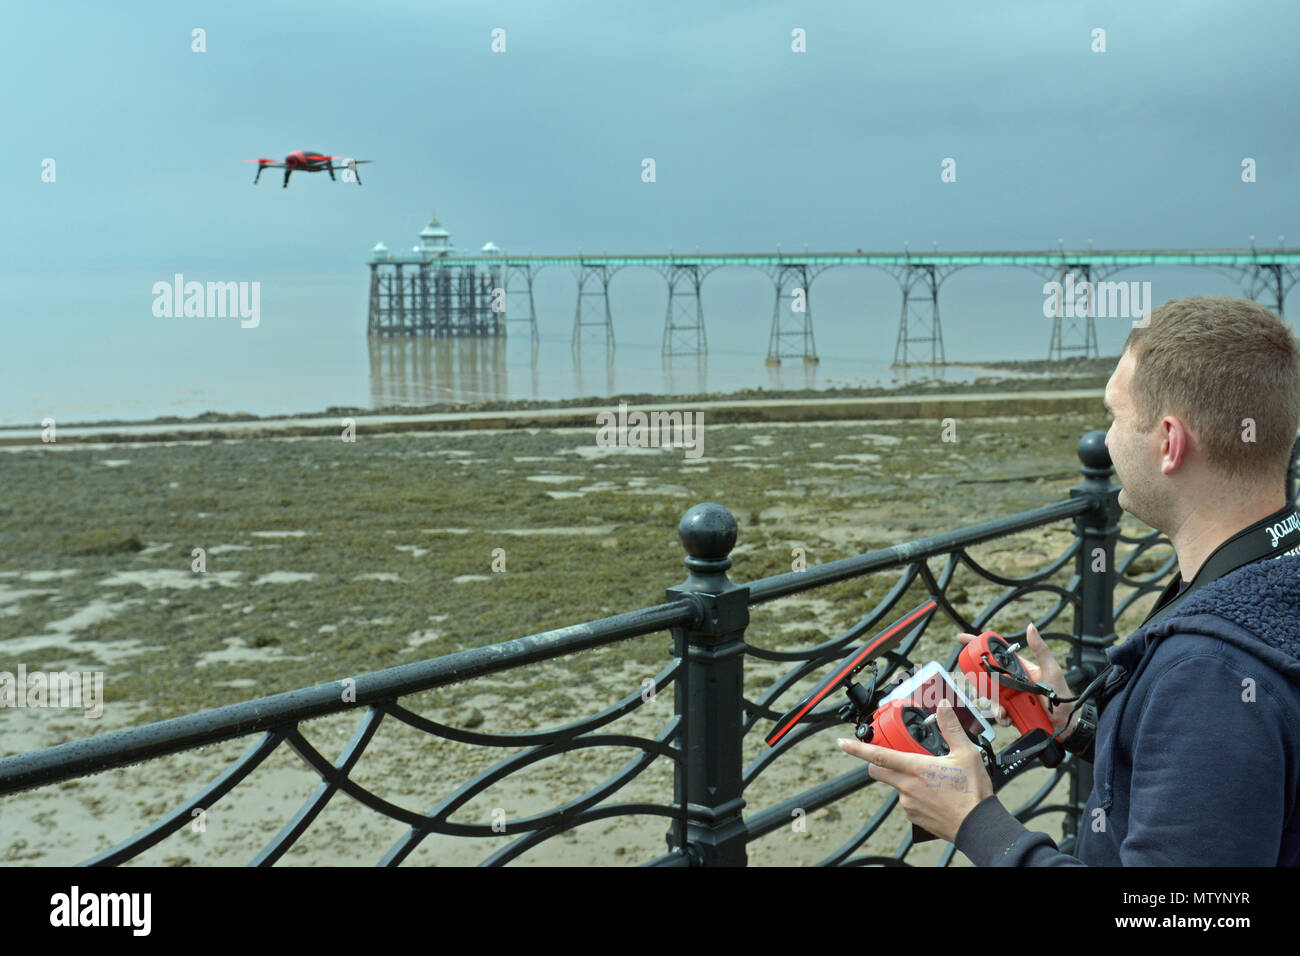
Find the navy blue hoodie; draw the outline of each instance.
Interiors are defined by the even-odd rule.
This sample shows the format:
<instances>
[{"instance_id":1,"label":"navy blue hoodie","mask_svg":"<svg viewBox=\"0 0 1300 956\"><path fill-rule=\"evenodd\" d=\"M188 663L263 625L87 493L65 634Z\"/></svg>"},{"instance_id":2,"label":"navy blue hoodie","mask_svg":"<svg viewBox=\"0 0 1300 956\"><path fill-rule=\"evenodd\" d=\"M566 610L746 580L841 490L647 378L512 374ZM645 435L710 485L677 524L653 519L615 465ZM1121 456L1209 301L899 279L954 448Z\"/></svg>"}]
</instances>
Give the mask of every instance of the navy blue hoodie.
<instances>
[{"instance_id":1,"label":"navy blue hoodie","mask_svg":"<svg viewBox=\"0 0 1300 956\"><path fill-rule=\"evenodd\" d=\"M1026 830L994 796L986 799L966 817L953 842L976 865L1027 866L1300 866L1300 816L1296 806L1300 780L1300 555L1250 563L1196 590L1162 619L1138 629L1123 643L1106 650L1113 667L1104 687L1094 752L1094 788L1082 815L1074 857L1061 853L1047 835Z\"/></svg>"}]
</instances>

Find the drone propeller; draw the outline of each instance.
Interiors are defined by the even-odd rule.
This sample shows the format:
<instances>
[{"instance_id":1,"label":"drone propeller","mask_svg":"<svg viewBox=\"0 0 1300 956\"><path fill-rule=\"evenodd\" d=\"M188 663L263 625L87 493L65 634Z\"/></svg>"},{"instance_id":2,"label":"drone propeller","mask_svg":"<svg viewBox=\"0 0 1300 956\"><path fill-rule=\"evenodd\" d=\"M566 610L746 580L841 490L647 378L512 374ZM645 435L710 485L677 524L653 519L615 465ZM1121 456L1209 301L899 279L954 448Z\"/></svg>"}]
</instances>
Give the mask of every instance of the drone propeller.
<instances>
[{"instance_id":1,"label":"drone propeller","mask_svg":"<svg viewBox=\"0 0 1300 956\"><path fill-rule=\"evenodd\" d=\"M851 690L853 676L870 662L896 647L909 627L923 625L938 607L937 599L930 598L896 621L861 648L853 650L829 676L793 708L780 719L766 739L768 746L773 747L796 725L835 690L841 686ZM860 705L868 702L854 700Z\"/></svg>"}]
</instances>

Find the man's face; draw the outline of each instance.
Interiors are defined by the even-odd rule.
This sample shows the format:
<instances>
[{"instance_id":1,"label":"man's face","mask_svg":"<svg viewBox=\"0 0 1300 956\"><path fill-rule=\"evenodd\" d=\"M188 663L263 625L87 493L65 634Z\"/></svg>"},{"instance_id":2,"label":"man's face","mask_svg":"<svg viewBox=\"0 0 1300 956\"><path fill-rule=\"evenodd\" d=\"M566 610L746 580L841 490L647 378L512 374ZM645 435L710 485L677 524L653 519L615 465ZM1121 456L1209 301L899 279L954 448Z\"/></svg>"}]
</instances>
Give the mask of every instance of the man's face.
<instances>
[{"instance_id":1,"label":"man's face","mask_svg":"<svg viewBox=\"0 0 1300 956\"><path fill-rule=\"evenodd\" d=\"M1123 485L1117 500L1121 507L1149 525L1158 528L1162 512L1158 480L1160 476L1160 429L1158 425L1145 434L1137 430L1136 412L1131 391L1132 379L1136 364L1130 351L1125 351L1106 387L1104 399L1107 411L1114 418L1105 437L1117 478Z\"/></svg>"}]
</instances>

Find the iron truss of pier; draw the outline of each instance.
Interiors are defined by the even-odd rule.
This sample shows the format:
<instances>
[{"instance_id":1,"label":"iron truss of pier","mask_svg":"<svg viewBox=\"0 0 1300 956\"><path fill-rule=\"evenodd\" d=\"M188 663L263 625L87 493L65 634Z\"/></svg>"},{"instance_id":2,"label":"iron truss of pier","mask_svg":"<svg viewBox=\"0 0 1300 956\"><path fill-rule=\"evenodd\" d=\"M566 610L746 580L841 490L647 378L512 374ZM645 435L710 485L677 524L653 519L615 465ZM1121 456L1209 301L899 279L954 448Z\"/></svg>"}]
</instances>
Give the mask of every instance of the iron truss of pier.
<instances>
[{"instance_id":1,"label":"iron truss of pier","mask_svg":"<svg viewBox=\"0 0 1300 956\"><path fill-rule=\"evenodd\" d=\"M662 351L665 358L708 354L701 290L704 279L716 269L739 266L762 269L772 280L775 295L767 362L776 365L789 358L816 364L811 290L817 274L837 266L867 266L886 270L899 284L902 302L893 367L945 364L938 295L943 281L959 269L981 266L1029 268L1049 281L1102 284L1126 269L1155 266L1192 266L1212 269L1238 282L1244 294L1282 315L1285 297L1300 275L1300 252L1277 249L1182 250L910 253L829 253L613 255L511 255L488 242L476 256L459 254L435 216L420 234L420 243L407 253L393 252L379 242L366 260L371 272L368 327L369 336L505 336L509 322L526 323L534 345L538 337L533 291L536 274L545 267L571 268L577 287L572 343L575 350L594 342L613 354L614 330L608 290L615 274L626 267L652 268L665 277L668 292ZM1047 358L1060 360L1070 353L1098 357L1094 314L1074 315L1055 315Z\"/></svg>"}]
</instances>

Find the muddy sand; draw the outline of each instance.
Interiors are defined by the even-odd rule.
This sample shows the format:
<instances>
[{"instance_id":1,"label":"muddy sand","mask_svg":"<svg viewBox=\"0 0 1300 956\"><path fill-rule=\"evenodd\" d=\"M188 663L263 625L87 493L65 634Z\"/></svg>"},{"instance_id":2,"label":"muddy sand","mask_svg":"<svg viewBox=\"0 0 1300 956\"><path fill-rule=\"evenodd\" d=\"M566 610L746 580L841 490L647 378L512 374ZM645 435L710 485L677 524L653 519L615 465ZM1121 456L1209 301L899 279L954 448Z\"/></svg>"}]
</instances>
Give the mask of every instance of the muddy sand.
<instances>
[{"instance_id":1,"label":"muddy sand","mask_svg":"<svg viewBox=\"0 0 1300 956\"><path fill-rule=\"evenodd\" d=\"M731 508L740 526L731 579L742 582L790 570L795 547L815 564L1060 500L1079 480L1075 444L1084 432L1105 425L1101 412L971 417L953 400L956 441L943 441L939 419L709 424L704 456L688 460L680 448L597 447L593 426L357 434L355 444L332 437L273 437L13 445L0 453L0 669L104 671L104 713L96 720L71 710L0 708L1 756L487 644L657 603L685 576L675 524L691 504L713 500ZM71 864L114 845L186 800L259 739L258 735L0 799L0 858L10 865ZM488 733L559 726L631 694L668 662L669 635L661 633L403 699L405 706L434 719ZM137 858L149 865L243 864L260 851L311 793L319 778L284 747L202 819ZM387 799L421 813L506 753L433 739L390 721L380 728L353 777ZM524 817L576 796L623 765L634 751L603 747L544 761L488 790L451 818L465 823ZM754 608L746 640L762 647L795 648L819 642L857 621L897 579L888 572ZM338 794L282 863L351 866L376 862L407 829ZM570 865L643 862L665 852L665 819L633 816L590 823L527 852L519 862ZM814 864L850 836L893 790L875 785L750 845L751 864ZM802 743L745 792L751 814L846 769L832 728ZM1042 566L1071 543L1069 522L972 548L972 555L999 573L1022 574ZM407 860L416 865L477 863L509 840L432 837ZM303 724L304 735L332 760L362 715L353 711ZM611 726L610 731L653 737L672 714L671 690ZM670 802L671 766L660 758L615 799ZM1002 590L963 570L948 593L969 618ZM1039 594L1002 611L989 626L1013 632L1051 605ZM914 661L943 658L952 650L956 628L936 620ZM895 811L867 850L892 854L907 826ZM755 698L779 671L752 659L746 667L746 695ZM1012 806L1036 789L1047 771L1034 770L1003 791ZM1150 598L1133 606L1117 628L1123 635L1140 620ZM762 721L745 742L746 762L762 750ZM908 858L933 863L943 846L931 844ZM1141 565L1152 571L1171 554L1161 547ZM194 548L205 550L206 572L192 571ZM812 683L808 680L782 698L787 707ZM1146 529L1125 516L1129 534Z\"/></svg>"}]
</instances>

